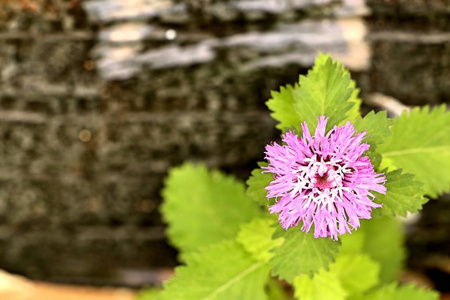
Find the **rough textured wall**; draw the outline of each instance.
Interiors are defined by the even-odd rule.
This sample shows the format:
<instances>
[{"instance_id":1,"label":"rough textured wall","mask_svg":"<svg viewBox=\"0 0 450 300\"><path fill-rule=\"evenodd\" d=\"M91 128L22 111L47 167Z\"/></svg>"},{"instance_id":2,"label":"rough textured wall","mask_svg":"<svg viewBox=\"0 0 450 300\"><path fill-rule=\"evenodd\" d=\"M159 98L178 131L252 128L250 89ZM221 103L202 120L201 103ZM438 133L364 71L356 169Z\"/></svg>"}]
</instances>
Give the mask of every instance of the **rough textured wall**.
<instances>
[{"instance_id":1,"label":"rough textured wall","mask_svg":"<svg viewBox=\"0 0 450 300\"><path fill-rule=\"evenodd\" d=\"M111 101L104 83L97 74L91 52L97 41L96 27L88 23L86 14L78 1L2 1L0 44L0 140L0 264L2 268L37 278L72 281L117 282L121 280L118 272L123 268L138 268L166 266L174 263L173 252L164 242L163 228L156 209L159 200L158 191L162 183L162 169L152 165L146 168L134 158L155 155L163 146L150 140L149 135L162 130L151 125L163 122L148 115L142 119L114 112L115 102ZM146 149L144 145L156 145ZM136 150L139 143L141 151Z\"/></svg>"},{"instance_id":2,"label":"rough textured wall","mask_svg":"<svg viewBox=\"0 0 450 300\"><path fill-rule=\"evenodd\" d=\"M371 16L367 18L370 33L367 38L371 43L373 56L372 57L371 83L374 90L393 96L408 104L421 105L429 103L435 104L449 102L450 96L450 39L450 2L439 0L419 0L409 1L394 0L390 1L374 0L367 0L367 4L372 10Z\"/></svg>"},{"instance_id":3,"label":"rough textured wall","mask_svg":"<svg viewBox=\"0 0 450 300\"><path fill-rule=\"evenodd\" d=\"M368 36L373 50L372 59L363 38L366 30L361 18L368 13L363 1L303 0L225 0L189 1L147 0L133 1L111 0L33 0L3 1L0 16L0 201L0 267L36 278L61 281L139 285L143 281L159 280L150 271L175 264L174 251L166 244L157 207L160 201L159 191L168 168L187 159L206 162L210 167L218 167L244 178L262 155L263 146L277 135L264 103L279 85L296 82L298 74L310 67L318 50L331 52L351 69L364 92L383 92L409 103L439 102L443 100L449 88L442 67L448 54L447 46L433 35L421 34L425 41L415 39L419 9L403 14L399 7L406 7L403 2L368 1L375 14L367 18L371 29ZM445 35L442 23L429 25L439 38ZM431 59L423 53L442 53ZM431 1L416 1L419 6ZM405 81L406 74L415 80ZM403 26L402 19L411 20Z\"/></svg>"}]
</instances>

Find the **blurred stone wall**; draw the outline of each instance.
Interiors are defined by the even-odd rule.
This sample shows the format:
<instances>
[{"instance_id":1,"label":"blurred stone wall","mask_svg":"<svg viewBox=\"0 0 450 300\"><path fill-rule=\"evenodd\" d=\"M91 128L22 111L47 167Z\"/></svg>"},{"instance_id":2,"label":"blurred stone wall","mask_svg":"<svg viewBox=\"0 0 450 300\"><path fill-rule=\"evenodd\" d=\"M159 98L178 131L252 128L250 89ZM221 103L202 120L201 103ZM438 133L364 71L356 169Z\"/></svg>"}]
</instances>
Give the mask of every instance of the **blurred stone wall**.
<instances>
[{"instance_id":1,"label":"blurred stone wall","mask_svg":"<svg viewBox=\"0 0 450 300\"><path fill-rule=\"evenodd\" d=\"M415 1L415 10L404 1L367 1L372 15L362 1L304 0L204 0L200 1L138 0L132 1L110 0L28 0L14 1L0 0L0 267L35 278L58 281L140 285L143 279L158 281L151 271L175 265L174 250L167 246L157 208L160 201L159 191L168 169L186 160L202 161L245 178L261 157L264 145L278 135L264 103L280 85L293 82L310 67L318 50L331 53L350 68L364 93L383 92L409 104L437 103L447 100L450 86L446 78L449 68L448 6L440 7L432 1ZM362 19L367 17L369 33Z\"/></svg>"},{"instance_id":2,"label":"blurred stone wall","mask_svg":"<svg viewBox=\"0 0 450 300\"><path fill-rule=\"evenodd\" d=\"M367 0L367 4L373 13L367 17L369 31L368 40L371 44L372 53L370 79L372 90L393 96L405 103L413 105L435 104L449 102L450 94L450 2L446 0Z\"/></svg>"},{"instance_id":3,"label":"blurred stone wall","mask_svg":"<svg viewBox=\"0 0 450 300\"><path fill-rule=\"evenodd\" d=\"M131 113L125 107L143 85L132 85L129 93L113 91L97 74L91 52L97 41L97 26L88 22L86 14L79 1L2 1L0 32L0 209L0 267L35 278L79 282L121 282L121 272L128 269L169 266L174 264L174 252L164 241L163 228L156 209L159 200L158 191L163 181L165 153L172 153L168 131L174 129L161 115L138 109Z\"/></svg>"}]
</instances>

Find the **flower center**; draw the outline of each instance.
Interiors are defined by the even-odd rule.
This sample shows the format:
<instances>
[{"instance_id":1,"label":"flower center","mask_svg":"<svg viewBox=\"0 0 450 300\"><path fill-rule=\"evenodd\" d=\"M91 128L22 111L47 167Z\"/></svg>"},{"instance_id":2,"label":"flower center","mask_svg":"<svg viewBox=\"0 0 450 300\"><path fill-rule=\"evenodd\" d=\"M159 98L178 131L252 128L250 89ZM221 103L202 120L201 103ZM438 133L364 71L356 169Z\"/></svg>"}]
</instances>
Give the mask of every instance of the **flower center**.
<instances>
[{"instance_id":1,"label":"flower center","mask_svg":"<svg viewBox=\"0 0 450 300\"><path fill-rule=\"evenodd\" d=\"M301 166L298 170L292 171L296 174L297 180L293 184L293 188L291 191L292 196L297 193L303 191L308 190L317 192L326 190L339 189L343 188L344 173L348 173L350 171L346 167L341 165L340 161L330 160L325 161L321 158L318 160L316 155L312 157L305 159L303 163L308 164Z\"/></svg>"},{"instance_id":2,"label":"flower center","mask_svg":"<svg viewBox=\"0 0 450 300\"><path fill-rule=\"evenodd\" d=\"M292 190L289 192L292 198L299 197L304 200L303 208L306 208L312 202L324 207L331 212L333 204L339 197L337 196L344 191L348 191L350 189L344 186L344 175L351 172L351 168L349 168L339 160L333 158L329 159L325 159L315 154L313 157L304 159L301 166L297 169L292 171L296 176L296 180L292 181Z\"/></svg>"},{"instance_id":3,"label":"flower center","mask_svg":"<svg viewBox=\"0 0 450 300\"><path fill-rule=\"evenodd\" d=\"M341 183L342 179L336 172L339 168L335 165L331 163L321 162L316 162L311 169L311 174L310 178L315 187L323 190L327 188L331 188L335 187Z\"/></svg>"},{"instance_id":4,"label":"flower center","mask_svg":"<svg viewBox=\"0 0 450 300\"><path fill-rule=\"evenodd\" d=\"M327 174L325 174L322 176L321 176L318 174L316 174L312 181L317 188L322 189L328 188L332 187L333 181Z\"/></svg>"}]
</instances>

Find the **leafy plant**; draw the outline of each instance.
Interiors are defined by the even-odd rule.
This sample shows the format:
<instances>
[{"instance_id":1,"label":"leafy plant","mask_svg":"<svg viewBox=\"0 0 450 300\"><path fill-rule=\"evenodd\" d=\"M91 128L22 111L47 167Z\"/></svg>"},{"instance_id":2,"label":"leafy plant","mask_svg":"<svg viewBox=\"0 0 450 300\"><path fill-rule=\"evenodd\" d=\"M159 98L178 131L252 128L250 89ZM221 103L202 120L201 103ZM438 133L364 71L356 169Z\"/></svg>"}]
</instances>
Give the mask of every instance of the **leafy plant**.
<instances>
[{"instance_id":1,"label":"leafy plant","mask_svg":"<svg viewBox=\"0 0 450 300\"><path fill-rule=\"evenodd\" d=\"M429 197L434 197L450 188L450 116L444 106L433 108L417 108L394 119L388 119L385 112L370 113L363 117L358 113L361 100L348 71L338 62L320 53L313 69L296 84L272 93L272 97L267 104L282 131L302 132L301 123L307 121L312 132L318 125L318 116L328 115L327 131L350 120L358 132L367 131L366 141L371 147L365 154L369 156L376 172L385 174L386 194L374 192L375 202L383 206L373 210L371 219L361 220L359 229L340 235L337 241L325 237L315 238L312 232L300 229L300 225L284 230L266 207L274 204L274 199L266 200L267 187L274 179L271 174L263 173L268 165L264 162L252 172L246 192L243 183L218 171L209 171L202 165L185 164L172 170L166 180L162 213L167 224L170 242L180 250L180 257L185 264L176 268L176 275L164 284L163 292L144 294L140 299L250 299L303 299L307 300L350 299L438 299L438 293L430 290L419 289L411 285L400 286L396 281L405 257L401 225L395 217L418 212Z\"/></svg>"}]
</instances>

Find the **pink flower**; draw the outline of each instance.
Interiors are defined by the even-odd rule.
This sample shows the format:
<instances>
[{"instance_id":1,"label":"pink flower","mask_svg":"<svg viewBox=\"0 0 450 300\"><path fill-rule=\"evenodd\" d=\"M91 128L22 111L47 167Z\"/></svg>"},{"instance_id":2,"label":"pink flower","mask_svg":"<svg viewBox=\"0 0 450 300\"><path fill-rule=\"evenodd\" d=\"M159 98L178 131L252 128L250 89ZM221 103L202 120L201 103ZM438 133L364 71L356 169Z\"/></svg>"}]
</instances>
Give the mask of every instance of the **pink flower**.
<instances>
[{"instance_id":1,"label":"pink flower","mask_svg":"<svg viewBox=\"0 0 450 300\"><path fill-rule=\"evenodd\" d=\"M270 207L269 211L278 215L278 220L284 229L295 226L302 220L301 230L308 233L314 223L314 237L331 237L336 241L338 236L360 227L359 219L370 219L372 209L382 206L373 202L374 196L370 191L374 191L385 194L386 190L384 186L385 175L375 173L368 156L362 156L370 147L366 142L361 144L366 132L357 133L350 121L340 127L336 126L325 135L325 130L328 118L321 116L313 138L305 121L301 126L304 135L300 138L290 130L282 136L284 145L275 143L267 145L265 154L269 164L263 172L273 173L274 180L266 187L268 199L275 198L277 202Z\"/></svg>"}]
</instances>

